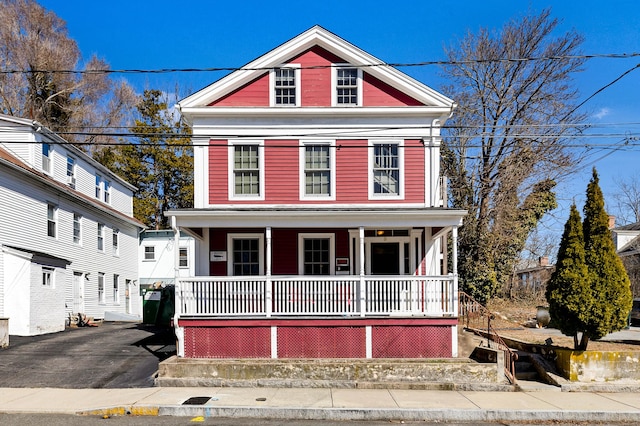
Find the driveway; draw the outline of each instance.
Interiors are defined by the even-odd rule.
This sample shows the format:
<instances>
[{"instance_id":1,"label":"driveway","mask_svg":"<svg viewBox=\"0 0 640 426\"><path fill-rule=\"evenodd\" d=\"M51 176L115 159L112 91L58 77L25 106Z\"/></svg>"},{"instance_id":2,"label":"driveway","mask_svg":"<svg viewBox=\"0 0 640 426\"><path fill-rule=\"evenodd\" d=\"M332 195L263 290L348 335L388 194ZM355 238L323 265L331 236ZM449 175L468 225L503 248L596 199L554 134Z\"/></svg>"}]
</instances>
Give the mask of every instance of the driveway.
<instances>
[{"instance_id":1,"label":"driveway","mask_svg":"<svg viewBox=\"0 0 640 426\"><path fill-rule=\"evenodd\" d=\"M159 361L175 354L175 341L172 330L153 327L148 327L133 323L106 322L99 326L93 327L69 328L62 332L30 337L10 336L10 347L0 350L0 387L47 387L70 388L118 388L153 387Z\"/></svg>"}]
</instances>

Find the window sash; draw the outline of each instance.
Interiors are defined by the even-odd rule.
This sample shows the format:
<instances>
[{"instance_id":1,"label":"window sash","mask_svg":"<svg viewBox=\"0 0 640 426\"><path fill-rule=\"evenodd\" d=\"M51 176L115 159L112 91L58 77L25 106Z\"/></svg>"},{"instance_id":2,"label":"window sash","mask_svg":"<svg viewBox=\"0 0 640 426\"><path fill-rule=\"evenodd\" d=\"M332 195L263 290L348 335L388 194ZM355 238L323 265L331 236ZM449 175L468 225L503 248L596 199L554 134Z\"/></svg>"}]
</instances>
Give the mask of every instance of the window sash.
<instances>
[{"instance_id":1,"label":"window sash","mask_svg":"<svg viewBox=\"0 0 640 426\"><path fill-rule=\"evenodd\" d=\"M50 155L51 151L51 146L47 143L43 143L42 146L42 168L44 172L50 173L51 171L51 159Z\"/></svg>"},{"instance_id":2,"label":"window sash","mask_svg":"<svg viewBox=\"0 0 640 426\"><path fill-rule=\"evenodd\" d=\"M189 266L188 263L188 252L187 248L180 248L179 251L179 267L183 267L185 268Z\"/></svg>"},{"instance_id":3,"label":"window sash","mask_svg":"<svg viewBox=\"0 0 640 426\"><path fill-rule=\"evenodd\" d=\"M71 157L67 157L67 176L72 177L76 176L75 175L75 159Z\"/></svg>"},{"instance_id":4,"label":"window sash","mask_svg":"<svg viewBox=\"0 0 640 426\"><path fill-rule=\"evenodd\" d=\"M113 280L113 299L114 303L118 303L119 301L119 275L115 274L114 273Z\"/></svg>"},{"instance_id":5,"label":"window sash","mask_svg":"<svg viewBox=\"0 0 640 426\"><path fill-rule=\"evenodd\" d=\"M234 195L260 195L260 186L259 153L257 145L238 145L234 147Z\"/></svg>"},{"instance_id":6,"label":"window sash","mask_svg":"<svg viewBox=\"0 0 640 426\"><path fill-rule=\"evenodd\" d=\"M336 71L336 100L337 104L346 105L358 105L358 70L355 68L338 68Z\"/></svg>"},{"instance_id":7,"label":"window sash","mask_svg":"<svg viewBox=\"0 0 640 426\"><path fill-rule=\"evenodd\" d=\"M291 68L279 68L274 71L274 97L276 105L296 105L296 80L295 69Z\"/></svg>"},{"instance_id":8,"label":"window sash","mask_svg":"<svg viewBox=\"0 0 640 426\"><path fill-rule=\"evenodd\" d=\"M118 254L119 244L119 230L115 229L114 228L112 235L112 242L113 250L114 254Z\"/></svg>"},{"instance_id":9,"label":"window sash","mask_svg":"<svg viewBox=\"0 0 640 426\"><path fill-rule=\"evenodd\" d=\"M236 276L259 275L260 271L260 259L259 240L258 238L233 238L233 261L232 265L233 271L233 275Z\"/></svg>"},{"instance_id":10,"label":"window sash","mask_svg":"<svg viewBox=\"0 0 640 426\"><path fill-rule=\"evenodd\" d=\"M374 194L387 194L398 195L400 190L400 173L398 148L398 144L374 144L374 151L373 173L374 185Z\"/></svg>"},{"instance_id":11,"label":"window sash","mask_svg":"<svg viewBox=\"0 0 640 426\"><path fill-rule=\"evenodd\" d=\"M103 194L104 198L103 201L108 204L110 203L110 192L111 186L109 181L104 180L103 182L104 184L104 189Z\"/></svg>"},{"instance_id":12,"label":"window sash","mask_svg":"<svg viewBox=\"0 0 640 426\"><path fill-rule=\"evenodd\" d=\"M98 276L98 300L100 304L104 304L106 301L105 295L104 280L104 273L99 273Z\"/></svg>"},{"instance_id":13,"label":"window sash","mask_svg":"<svg viewBox=\"0 0 640 426\"><path fill-rule=\"evenodd\" d=\"M47 236L56 238L57 231L57 209L55 205L49 204L47 206Z\"/></svg>"},{"instance_id":14,"label":"window sash","mask_svg":"<svg viewBox=\"0 0 640 426\"><path fill-rule=\"evenodd\" d=\"M78 214L74 214L73 223L73 242L77 244L80 244L81 240L81 222L82 216Z\"/></svg>"},{"instance_id":15,"label":"window sash","mask_svg":"<svg viewBox=\"0 0 640 426\"><path fill-rule=\"evenodd\" d=\"M304 238L304 244L303 263L304 275L329 275L331 270L330 242L330 238Z\"/></svg>"},{"instance_id":16,"label":"window sash","mask_svg":"<svg viewBox=\"0 0 640 426\"><path fill-rule=\"evenodd\" d=\"M100 199L102 198L102 178L100 175L96 175L95 184L95 198Z\"/></svg>"},{"instance_id":17,"label":"window sash","mask_svg":"<svg viewBox=\"0 0 640 426\"><path fill-rule=\"evenodd\" d=\"M42 269L42 285L45 287L53 287L53 278L54 268L44 267Z\"/></svg>"},{"instance_id":18,"label":"window sash","mask_svg":"<svg viewBox=\"0 0 640 426\"><path fill-rule=\"evenodd\" d=\"M99 251L104 251L104 225L102 224L98 224L97 231L97 246Z\"/></svg>"},{"instance_id":19,"label":"window sash","mask_svg":"<svg viewBox=\"0 0 640 426\"><path fill-rule=\"evenodd\" d=\"M329 146L325 145L309 145L305 147L305 195L330 195L331 177L331 164Z\"/></svg>"},{"instance_id":20,"label":"window sash","mask_svg":"<svg viewBox=\"0 0 640 426\"><path fill-rule=\"evenodd\" d=\"M145 250L144 257L145 260L155 260L155 248L152 246L145 246L144 249Z\"/></svg>"}]
</instances>

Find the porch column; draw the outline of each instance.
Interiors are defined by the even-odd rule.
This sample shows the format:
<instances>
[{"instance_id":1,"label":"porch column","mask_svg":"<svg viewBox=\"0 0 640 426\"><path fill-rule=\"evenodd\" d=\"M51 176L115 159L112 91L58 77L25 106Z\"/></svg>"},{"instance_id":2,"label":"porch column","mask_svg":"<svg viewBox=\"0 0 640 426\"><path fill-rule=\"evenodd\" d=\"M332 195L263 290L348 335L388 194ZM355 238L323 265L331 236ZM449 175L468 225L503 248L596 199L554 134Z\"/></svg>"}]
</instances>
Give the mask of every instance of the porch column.
<instances>
[{"instance_id":1,"label":"porch column","mask_svg":"<svg viewBox=\"0 0 640 426\"><path fill-rule=\"evenodd\" d=\"M457 261L458 255L457 251L458 237L458 227L453 225L452 230L452 256L453 288L453 304L452 309L455 317L459 316L458 315L459 302L458 297L458 278ZM457 338L457 332L456 334L456 340ZM457 346L455 351L457 352Z\"/></svg>"},{"instance_id":2,"label":"porch column","mask_svg":"<svg viewBox=\"0 0 640 426\"><path fill-rule=\"evenodd\" d=\"M365 241L364 239L365 235L363 226L359 226L359 243L360 263L359 267L360 283L360 316L363 317L366 315L366 294L365 271Z\"/></svg>"},{"instance_id":3,"label":"porch column","mask_svg":"<svg viewBox=\"0 0 640 426\"><path fill-rule=\"evenodd\" d=\"M267 226L265 230L266 247L265 274L265 312L267 317L271 317L272 313L272 285L271 281L272 265L272 231L271 227Z\"/></svg>"},{"instance_id":4,"label":"porch column","mask_svg":"<svg viewBox=\"0 0 640 426\"><path fill-rule=\"evenodd\" d=\"M184 329L179 326L179 319L181 315L183 306L182 295L182 284L179 277L179 251L180 233L177 224L177 220L175 216L171 216L171 226L174 233L174 304L174 312L173 321L177 342L176 347L177 357L184 357Z\"/></svg>"}]
</instances>

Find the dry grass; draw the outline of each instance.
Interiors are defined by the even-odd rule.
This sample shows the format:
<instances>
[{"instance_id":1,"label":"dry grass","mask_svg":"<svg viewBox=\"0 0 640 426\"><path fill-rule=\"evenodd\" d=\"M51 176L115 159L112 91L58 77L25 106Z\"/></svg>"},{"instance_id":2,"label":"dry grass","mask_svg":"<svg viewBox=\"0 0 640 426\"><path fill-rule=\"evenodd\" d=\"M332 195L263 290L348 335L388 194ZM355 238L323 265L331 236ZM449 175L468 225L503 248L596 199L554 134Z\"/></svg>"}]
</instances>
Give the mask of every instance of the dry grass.
<instances>
[{"instance_id":1,"label":"dry grass","mask_svg":"<svg viewBox=\"0 0 640 426\"><path fill-rule=\"evenodd\" d=\"M495 314L492 326L500 336L507 337L531 343L544 344L547 339L551 338L554 346L573 349L573 337L558 334L556 330L531 328L524 325L535 321L537 306L546 305L546 300L526 299L496 299L489 301L487 308ZM640 350L640 346L623 343L600 341L591 341L588 346L588 350L613 351L627 350L634 351Z\"/></svg>"}]
</instances>

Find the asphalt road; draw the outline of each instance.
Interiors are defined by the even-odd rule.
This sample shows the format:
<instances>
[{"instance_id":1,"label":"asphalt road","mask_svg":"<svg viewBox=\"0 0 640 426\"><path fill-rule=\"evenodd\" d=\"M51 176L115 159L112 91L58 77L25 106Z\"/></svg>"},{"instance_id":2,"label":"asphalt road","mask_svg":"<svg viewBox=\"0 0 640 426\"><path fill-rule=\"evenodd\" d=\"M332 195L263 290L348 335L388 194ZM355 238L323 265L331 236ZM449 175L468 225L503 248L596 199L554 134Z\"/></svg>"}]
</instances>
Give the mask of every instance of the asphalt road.
<instances>
[{"instance_id":1,"label":"asphalt road","mask_svg":"<svg viewBox=\"0 0 640 426\"><path fill-rule=\"evenodd\" d=\"M69 328L62 332L30 337L10 336L9 348L0 349L0 387L28 387L89 388L128 388L153 387L159 361L175 354L175 340L171 330L145 326L133 323L120 323L108 322L96 327Z\"/></svg>"}]
</instances>

